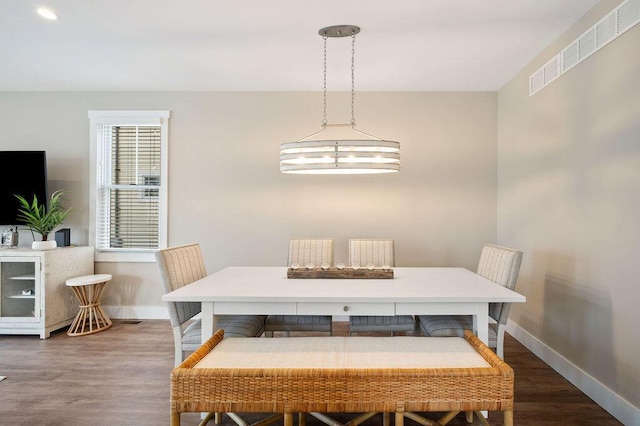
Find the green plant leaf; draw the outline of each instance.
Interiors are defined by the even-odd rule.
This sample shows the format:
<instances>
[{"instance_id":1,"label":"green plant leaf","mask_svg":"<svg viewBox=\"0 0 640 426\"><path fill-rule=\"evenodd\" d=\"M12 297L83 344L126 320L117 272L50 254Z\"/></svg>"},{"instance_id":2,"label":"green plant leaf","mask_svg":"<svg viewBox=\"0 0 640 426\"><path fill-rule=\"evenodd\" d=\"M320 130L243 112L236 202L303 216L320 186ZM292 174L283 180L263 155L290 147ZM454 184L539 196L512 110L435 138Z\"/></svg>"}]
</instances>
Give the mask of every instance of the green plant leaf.
<instances>
[{"instance_id":1,"label":"green plant leaf","mask_svg":"<svg viewBox=\"0 0 640 426\"><path fill-rule=\"evenodd\" d=\"M18 194L14 194L20 203L18 214L18 218L28 229L41 235L43 241L46 240L48 235L58 226L63 222L71 209L64 209L61 204L61 199L65 192L61 189L53 193L50 198L48 211L45 206L39 204L37 197L34 195L33 200L30 204L25 198Z\"/></svg>"}]
</instances>

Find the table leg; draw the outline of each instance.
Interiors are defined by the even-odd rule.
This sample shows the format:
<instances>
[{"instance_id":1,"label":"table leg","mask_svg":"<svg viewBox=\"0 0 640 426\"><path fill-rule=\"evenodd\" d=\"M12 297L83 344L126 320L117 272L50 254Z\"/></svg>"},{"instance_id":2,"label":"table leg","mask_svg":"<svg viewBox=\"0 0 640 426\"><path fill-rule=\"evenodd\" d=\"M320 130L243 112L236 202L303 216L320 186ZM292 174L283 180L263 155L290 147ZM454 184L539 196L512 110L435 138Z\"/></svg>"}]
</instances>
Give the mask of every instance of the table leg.
<instances>
[{"instance_id":1,"label":"table leg","mask_svg":"<svg viewBox=\"0 0 640 426\"><path fill-rule=\"evenodd\" d=\"M213 314L213 302L202 302L202 329L201 333L202 341L204 342L209 339L217 329L217 316Z\"/></svg>"},{"instance_id":2,"label":"table leg","mask_svg":"<svg viewBox=\"0 0 640 426\"><path fill-rule=\"evenodd\" d=\"M202 313L201 324L202 322L201 332L202 342L205 342L213 335L216 324L215 318L213 312L213 302L202 302Z\"/></svg>"},{"instance_id":3,"label":"table leg","mask_svg":"<svg viewBox=\"0 0 640 426\"><path fill-rule=\"evenodd\" d=\"M475 333L482 342L488 345L488 303L480 305L473 316L473 324Z\"/></svg>"}]
</instances>

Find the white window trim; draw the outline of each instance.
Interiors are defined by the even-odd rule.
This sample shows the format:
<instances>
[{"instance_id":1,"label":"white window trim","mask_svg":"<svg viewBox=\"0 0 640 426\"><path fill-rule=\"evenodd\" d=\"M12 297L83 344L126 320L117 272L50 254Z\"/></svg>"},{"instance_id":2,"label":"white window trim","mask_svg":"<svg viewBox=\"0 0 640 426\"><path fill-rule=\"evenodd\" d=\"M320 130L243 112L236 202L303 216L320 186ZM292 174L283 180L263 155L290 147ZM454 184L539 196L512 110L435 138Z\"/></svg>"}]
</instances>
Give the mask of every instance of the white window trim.
<instances>
[{"instance_id":1,"label":"white window trim","mask_svg":"<svg viewBox=\"0 0 640 426\"><path fill-rule=\"evenodd\" d=\"M88 115L90 122L90 191L89 195L90 215L89 238L90 245L96 247L95 262L155 262L154 254L155 250L151 249L146 250L124 249L98 250L96 246L96 228L98 212L96 206L97 197L96 193L97 157L97 139L98 125L103 124L141 125L146 124L162 124L161 131L161 182L159 190L159 248L167 248L168 216L168 139L170 110L89 110Z\"/></svg>"}]
</instances>

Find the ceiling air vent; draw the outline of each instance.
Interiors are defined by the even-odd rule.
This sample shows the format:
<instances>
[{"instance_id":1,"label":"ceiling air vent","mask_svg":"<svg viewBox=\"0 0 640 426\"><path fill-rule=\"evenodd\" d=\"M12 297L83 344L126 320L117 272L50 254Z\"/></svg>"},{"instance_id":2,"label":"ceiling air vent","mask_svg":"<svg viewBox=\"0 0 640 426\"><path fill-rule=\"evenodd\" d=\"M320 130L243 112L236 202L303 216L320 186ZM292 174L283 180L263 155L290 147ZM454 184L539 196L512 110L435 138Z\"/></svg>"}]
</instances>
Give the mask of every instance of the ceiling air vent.
<instances>
[{"instance_id":1,"label":"ceiling air vent","mask_svg":"<svg viewBox=\"0 0 640 426\"><path fill-rule=\"evenodd\" d=\"M595 52L596 48L596 26L579 38L578 42L579 46L579 61L584 59L591 54Z\"/></svg>"},{"instance_id":2,"label":"ceiling air vent","mask_svg":"<svg viewBox=\"0 0 640 426\"><path fill-rule=\"evenodd\" d=\"M531 75L529 80L529 94L533 95L554 80L596 52L610 42L631 28L640 21L640 0L626 0L597 23L565 48L550 61Z\"/></svg>"},{"instance_id":3,"label":"ceiling air vent","mask_svg":"<svg viewBox=\"0 0 640 426\"><path fill-rule=\"evenodd\" d=\"M619 6L618 11L618 26L619 32L623 32L638 22L638 19L640 19L640 0L629 0Z\"/></svg>"},{"instance_id":4,"label":"ceiling air vent","mask_svg":"<svg viewBox=\"0 0 640 426\"><path fill-rule=\"evenodd\" d=\"M610 41L616 36L617 22L617 13L614 11L602 20L596 25L597 39L597 49L603 46Z\"/></svg>"},{"instance_id":5,"label":"ceiling air vent","mask_svg":"<svg viewBox=\"0 0 640 426\"><path fill-rule=\"evenodd\" d=\"M578 63L579 59L578 55L579 47L578 49L579 43L576 41L562 51L562 71L563 73L567 71Z\"/></svg>"},{"instance_id":6,"label":"ceiling air vent","mask_svg":"<svg viewBox=\"0 0 640 426\"><path fill-rule=\"evenodd\" d=\"M530 76L530 93L534 93L541 89L545 85L544 78L544 68L540 68L537 72Z\"/></svg>"},{"instance_id":7,"label":"ceiling air vent","mask_svg":"<svg viewBox=\"0 0 640 426\"><path fill-rule=\"evenodd\" d=\"M551 60L530 77L530 94L534 93L541 89L552 81L560 76L560 62L561 64L560 55L558 55Z\"/></svg>"},{"instance_id":8,"label":"ceiling air vent","mask_svg":"<svg viewBox=\"0 0 640 426\"><path fill-rule=\"evenodd\" d=\"M547 84L556 78L560 75L560 58L558 55L554 58L542 68L544 71L545 80L545 84Z\"/></svg>"}]
</instances>

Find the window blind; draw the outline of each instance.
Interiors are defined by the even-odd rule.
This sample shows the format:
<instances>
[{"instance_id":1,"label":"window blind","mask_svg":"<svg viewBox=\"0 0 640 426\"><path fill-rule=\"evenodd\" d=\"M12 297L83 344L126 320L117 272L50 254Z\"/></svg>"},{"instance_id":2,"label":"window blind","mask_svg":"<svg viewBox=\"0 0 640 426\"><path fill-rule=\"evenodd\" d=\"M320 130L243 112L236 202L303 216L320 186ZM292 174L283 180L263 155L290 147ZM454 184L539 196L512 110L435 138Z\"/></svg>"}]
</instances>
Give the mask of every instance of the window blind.
<instances>
[{"instance_id":1,"label":"window blind","mask_svg":"<svg viewBox=\"0 0 640 426\"><path fill-rule=\"evenodd\" d=\"M98 186L97 191L97 205L98 211L96 245L100 250L118 249L157 249L159 245L159 215L160 211L159 192L161 181L161 125L120 125L100 124L98 130L98 165L96 178Z\"/></svg>"}]
</instances>

